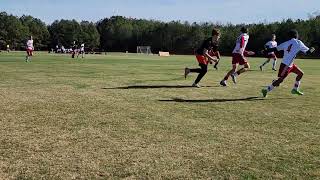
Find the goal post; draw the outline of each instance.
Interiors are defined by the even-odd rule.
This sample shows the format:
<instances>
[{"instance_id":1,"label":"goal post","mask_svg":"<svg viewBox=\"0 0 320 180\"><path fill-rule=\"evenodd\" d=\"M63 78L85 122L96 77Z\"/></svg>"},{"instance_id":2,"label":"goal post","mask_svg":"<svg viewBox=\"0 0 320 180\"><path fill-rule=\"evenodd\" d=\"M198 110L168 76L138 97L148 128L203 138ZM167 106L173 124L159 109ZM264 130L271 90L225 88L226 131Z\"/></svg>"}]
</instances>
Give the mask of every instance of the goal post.
<instances>
[{"instance_id":1,"label":"goal post","mask_svg":"<svg viewBox=\"0 0 320 180\"><path fill-rule=\"evenodd\" d=\"M151 46L137 46L137 53L140 54L152 55L151 48Z\"/></svg>"}]
</instances>

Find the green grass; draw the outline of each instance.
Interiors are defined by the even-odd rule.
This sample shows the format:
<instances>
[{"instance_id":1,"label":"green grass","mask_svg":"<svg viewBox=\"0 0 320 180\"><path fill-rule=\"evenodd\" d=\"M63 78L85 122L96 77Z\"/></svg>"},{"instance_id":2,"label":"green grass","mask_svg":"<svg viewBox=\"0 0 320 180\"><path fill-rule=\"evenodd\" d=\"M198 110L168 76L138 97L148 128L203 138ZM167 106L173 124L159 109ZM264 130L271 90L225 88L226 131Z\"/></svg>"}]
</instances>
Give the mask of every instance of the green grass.
<instances>
[{"instance_id":1,"label":"green grass","mask_svg":"<svg viewBox=\"0 0 320 180\"><path fill-rule=\"evenodd\" d=\"M193 56L173 56L165 59L155 56L146 56L118 54L88 56L83 60L73 60L69 56L40 53L36 54L31 63L24 63L24 53L8 53L1 52L0 59L0 179L7 179L150 179L320 179L320 60L296 60L297 64L306 72L301 84L306 96L295 96L290 93L294 80L293 74L277 89L272 92L267 99L261 98L260 90L271 82L276 76L269 65L267 70L263 72L258 71L258 65L265 59L251 58L252 71L240 76L238 85L231 84L226 88L217 85L230 67L230 57L224 57L218 72L212 68L200 84L208 87L197 89L189 87L195 78L195 73L184 80L183 73L184 66L198 67Z\"/></svg>"}]
</instances>

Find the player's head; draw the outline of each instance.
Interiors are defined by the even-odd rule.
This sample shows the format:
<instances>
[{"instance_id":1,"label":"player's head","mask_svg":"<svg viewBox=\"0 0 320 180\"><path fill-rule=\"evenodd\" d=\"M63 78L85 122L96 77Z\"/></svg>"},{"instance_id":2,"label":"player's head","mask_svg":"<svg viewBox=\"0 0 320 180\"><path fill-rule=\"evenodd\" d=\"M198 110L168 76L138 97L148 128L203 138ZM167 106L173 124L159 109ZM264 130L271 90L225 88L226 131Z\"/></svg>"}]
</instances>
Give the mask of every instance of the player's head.
<instances>
[{"instance_id":1,"label":"player's head","mask_svg":"<svg viewBox=\"0 0 320 180\"><path fill-rule=\"evenodd\" d=\"M246 27L242 27L241 30L242 33L248 33L249 31L250 30Z\"/></svg>"},{"instance_id":2,"label":"player's head","mask_svg":"<svg viewBox=\"0 0 320 180\"><path fill-rule=\"evenodd\" d=\"M274 41L276 40L276 34L272 34L271 36L271 40Z\"/></svg>"},{"instance_id":3,"label":"player's head","mask_svg":"<svg viewBox=\"0 0 320 180\"><path fill-rule=\"evenodd\" d=\"M289 36L289 38L293 38L298 39L299 38L299 34L297 30L293 29L291 30L290 30L288 34Z\"/></svg>"},{"instance_id":4,"label":"player's head","mask_svg":"<svg viewBox=\"0 0 320 180\"><path fill-rule=\"evenodd\" d=\"M220 38L220 30L216 28L213 28L212 32L212 36L214 41L218 41Z\"/></svg>"}]
</instances>

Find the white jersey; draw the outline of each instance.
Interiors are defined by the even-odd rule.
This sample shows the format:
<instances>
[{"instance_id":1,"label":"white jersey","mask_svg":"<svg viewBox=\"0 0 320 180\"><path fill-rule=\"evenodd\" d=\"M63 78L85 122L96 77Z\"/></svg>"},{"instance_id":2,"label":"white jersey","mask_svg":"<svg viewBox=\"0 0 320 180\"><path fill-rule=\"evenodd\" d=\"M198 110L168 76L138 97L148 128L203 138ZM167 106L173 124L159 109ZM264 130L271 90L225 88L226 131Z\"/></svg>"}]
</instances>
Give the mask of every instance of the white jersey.
<instances>
[{"instance_id":1,"label":"white jersey","mask_svg":"<svg viewBox=\"0 0 320 180\"><path fill-rule=\"evenodd\" d=\"M236 45L233 51L233 53L235 53L243 55L243 54L248 43L249 37L250 36L246 33L242 33L244 34L241 34L238 38L236 42Z\"/></svg>"},{"instance_id":2,"label":"white jersey","mask_svg":"<svg viewBox=\"0 0 320 180\"><path fill-rule=\"evenodd\" d=\"M81 44L81 46L80 51L84 51L84 44Z\"/></svg>"},{"instance_id":3,"label":"white jersey","mask_svg":"<svg viewBox=\"0 0 320 180\"><path fill-rule=\"evenodd\" d=\"M33 42L33 40L28 40L27 43L27 49L32 50L34 49Z\"/></svg>"},{"instance_id":4,"label":"white jersey","mask_svg":"<svg viewBox=\"0 0 320 180\"><path fill-rule=\"evenodd\" d=\"M269 49L278 47L277 46L277 42L275 41L270 41L265 44L265 46ZM271 55L269 54L274 54L274 52L271 52L267 54Z\"/></svg>"},{"instance_id":5,"label":"white jersey","mask_svg":"<svg viewBox=\"0 0 320 180\"><path fill-rule=\"evenodd\" d=\"M290 40L283 43L278 46L277 45L277 50L279 51L283 50L284 51L284 55L282 63L290 67L292 67L294 60L297 54L301 51L305 53L310 50L309 49L302 41L294 38Z\"/></svg>"}]
</instances>

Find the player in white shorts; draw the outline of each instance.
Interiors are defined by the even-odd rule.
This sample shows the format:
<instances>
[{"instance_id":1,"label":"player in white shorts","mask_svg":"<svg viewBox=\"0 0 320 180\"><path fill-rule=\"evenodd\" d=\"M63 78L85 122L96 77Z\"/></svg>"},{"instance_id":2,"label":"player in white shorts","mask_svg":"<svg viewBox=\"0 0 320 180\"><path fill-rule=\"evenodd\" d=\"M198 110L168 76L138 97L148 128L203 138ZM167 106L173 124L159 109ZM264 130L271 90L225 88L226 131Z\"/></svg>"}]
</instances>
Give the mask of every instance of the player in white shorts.
<instances>
[{"instance_id":1,"label":"player in white shorts","mask_svg":"<svg viewBox=\"0 0 320 180\"><path fill-rule=\"evenodd\" d=\"M267 55L267 61L266 61L260 66L260 70L262 71L264 66L269 63L271 59L273 59L273 63L272 70L276 71L277 57L275 53L276 52L269 52ZM265 49L269 49L277 47L276 36L275 34L272 34L272 38L271 41L267 42L265 45Z\"/></svg>"},{"instance_id":2,"label":"player in white shorts","mask_svg":"<svg viewBox=\"0 0 320 180\"><path fill-rule=\"evenodd\" d=\"M295 84L291 92L292 94L303 95L303 93L299 90L301 82L301 80L304 74L302 70L296 65L294 63L296 56L300 51L306 54L310 54L314 52L316 50L312 47L313 48L308 48L302 41L298 40L299 36L297 31L292 29L289 33L290 38L292 38L292 39L281 44L275 48L267 49L266 52L283 51L284 51L284 55L283 60L280 66L278 74L278 79L273 81L273 83L265 89L261 90L264 97L266 97L268 93L274 89L274 88L279 86L290 73L294 73L297 75Z\"/></svg>"},{"instance_id":3,"label":"player in white shorts","mask_svg":"<svg viewBox=\"0 0 320 180\"><path fill-rule=\"evenodd\" d=\"M26 58L26 62L30 62L31 58L33 55L34 46L33 45L33 38L34 37L30 36L28 42L27 40L26 49L27 54Z\"/></svg>"}]
</instances>

